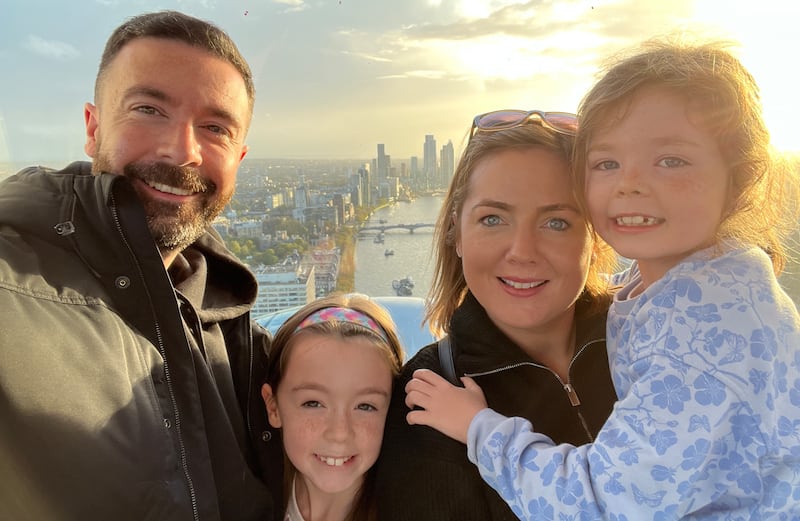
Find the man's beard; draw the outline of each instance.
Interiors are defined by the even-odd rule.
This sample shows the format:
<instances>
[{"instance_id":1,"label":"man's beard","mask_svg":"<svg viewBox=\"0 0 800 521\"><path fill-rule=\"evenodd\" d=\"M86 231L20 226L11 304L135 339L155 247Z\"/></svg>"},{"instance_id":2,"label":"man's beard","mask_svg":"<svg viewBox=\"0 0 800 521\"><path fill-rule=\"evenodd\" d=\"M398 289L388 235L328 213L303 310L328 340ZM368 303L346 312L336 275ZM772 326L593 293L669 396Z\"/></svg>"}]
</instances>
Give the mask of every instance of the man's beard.
<instances>
[{"instance_id":1,"label":"man's beard","mask_svg":"<svg viewBox=\"0 0 800 521\"><path fill-rule=\"evenodd\" d=\"M161 252L174 251L182 251L200 237L229 202L234 193L219 193L217 185L201 176L196 168L175 166L159 162L151 163L133 162L125 165L121 174L132 180L136 179L146 183L158 183L193 192L192 200L182 203L176 203L153 198L137 183L133 183L144 210L149 230ZM98 154L94 161L92 170L96 173L100 171L120 174L109 169L110 163L102 154Z\"/></svg>"}]
</instances>

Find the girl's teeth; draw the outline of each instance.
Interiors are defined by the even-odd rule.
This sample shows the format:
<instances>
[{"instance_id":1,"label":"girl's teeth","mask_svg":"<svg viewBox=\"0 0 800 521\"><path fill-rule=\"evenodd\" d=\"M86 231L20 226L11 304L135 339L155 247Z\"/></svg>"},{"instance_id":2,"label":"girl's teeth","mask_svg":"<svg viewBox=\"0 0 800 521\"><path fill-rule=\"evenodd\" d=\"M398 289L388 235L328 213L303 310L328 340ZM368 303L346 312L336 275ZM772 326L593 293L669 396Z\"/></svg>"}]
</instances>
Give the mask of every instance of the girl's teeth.
<instances>
[{"instance_id":1,"label":"girl's teeth","mask_svg":"<svg viewBox=\"0 0 800 521\"><path fill-rule=\"evenodd\" d=\"M656 218L651 217L639 216L627 216L623 217L617 217L616 220L617 224L621 225L630 226L646 226L655 224L657 222Z\"/></svg>"},{"instance_id":2,"label":"girl's teeth","mask_svg":"<svg viewBox=\"0 0 800 521\"><path fill-rule=\"evenodd\" d=\"M330 466L341 466L345 463L351 459L351 457L338 458L330 457L318 456L319 459L325 463Z\"/></svg>"}]
</instances>

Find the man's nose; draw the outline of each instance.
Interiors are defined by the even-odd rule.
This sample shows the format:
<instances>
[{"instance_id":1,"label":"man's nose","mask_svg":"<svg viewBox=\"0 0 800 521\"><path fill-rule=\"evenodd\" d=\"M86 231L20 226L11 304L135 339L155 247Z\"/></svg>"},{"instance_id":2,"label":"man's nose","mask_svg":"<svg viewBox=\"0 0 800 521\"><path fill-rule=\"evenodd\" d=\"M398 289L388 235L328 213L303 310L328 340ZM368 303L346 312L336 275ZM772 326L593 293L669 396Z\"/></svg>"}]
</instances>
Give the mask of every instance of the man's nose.
<instances>
[{"instance_id":1,"label":"man's nose","mask_svg":"<svg viewBox=\"0 0 800 521\"><path fill-rule=\"evenodd\" d=\"M200 142L198 141L195 127L191 124L187 123L176 123L168 130L167 134L162 137L159 153L160 160L179 166L199 166L202 162L202 150Z\"/></svg>"}]
</instances>

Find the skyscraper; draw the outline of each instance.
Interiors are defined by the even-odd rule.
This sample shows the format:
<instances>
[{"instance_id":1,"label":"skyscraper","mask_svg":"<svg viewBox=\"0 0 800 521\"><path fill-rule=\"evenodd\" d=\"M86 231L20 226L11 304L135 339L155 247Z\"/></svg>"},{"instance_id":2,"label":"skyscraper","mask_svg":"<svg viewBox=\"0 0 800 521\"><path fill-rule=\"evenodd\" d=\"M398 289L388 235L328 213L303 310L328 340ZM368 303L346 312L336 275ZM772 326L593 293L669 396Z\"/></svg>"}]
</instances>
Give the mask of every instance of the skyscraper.
<instances>
[{"instance_id":1,"label":"skyscraper","mask_svg":"<svg viewBox=\"0 0 800 521\"><path fill-rule=\"evenodd\" d=\"M368 164L364 164L358 171L358 175L360 180L360 187L362 199L362 204L365 206L370 206L372 203L371 193L370 178L370 172Z\"/></svg>"},{"instance_id":2,"label":"skyscraper","mask_svg":"<svg viewBox=\"0 0 800 521\"><path fill-rule=\"evenodd\" d=\"M425 138L423 160L423 174L428 188L436 182L437 166L437 151L435 139L433 135L426 135Z\"/></svg>"},{"instance_id":3,"label":"skyscraper","mask_svg":"<svg viewBox=\"0 0 800 521\"><path fill-rule=\"evenodd\" d=\"M448 143L442 147L441 153L440 178L440 186L444 187L448 186L453 175L455 166L454 159L454 147L451 140L448 140Z\"/></svg>"},{"instance_id":4,"label":"skyscraper","mask_svg":"<svg viewBox=\"0 0 800 521\"><path fill-rule=\"evenodd\" d=\"M385 181L389 174L390 163L389 165L390 158L385 153L385 144L377 144L377 150L376 171L375 173L376 177L375 181L379 184Z\"/></svg>"}]
</instances>

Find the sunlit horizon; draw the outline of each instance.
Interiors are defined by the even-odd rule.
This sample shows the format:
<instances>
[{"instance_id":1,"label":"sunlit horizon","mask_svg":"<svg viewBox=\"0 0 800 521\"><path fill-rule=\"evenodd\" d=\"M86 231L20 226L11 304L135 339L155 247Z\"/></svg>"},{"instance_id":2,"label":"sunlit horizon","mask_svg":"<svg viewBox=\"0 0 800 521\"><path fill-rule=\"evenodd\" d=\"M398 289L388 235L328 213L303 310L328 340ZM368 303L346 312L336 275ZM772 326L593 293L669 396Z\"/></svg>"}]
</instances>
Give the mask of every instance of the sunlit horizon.
<instances>
[{"instance_id":1,"label":"sunlit horizon","mask_svg":"<svg viewBox=\"0 0 800 521\"><path fill-rule=\"evenodd\" d=\"M548 3L519 0L361 0L264 0L256 4L245 0L163 0L152 6L147 0L133 5L112 0L76 0L72 2L11 0L0 23L0 63L7 78L0 86L0 162L63 162L87 159L83 152L82 103L91 101L96 66L106 38L123 19L154 9L177 9L218 24L234 38L254 71L257 93L253 122L247 139L251 158L322 159L370 159L376 156L376 145L382 142L393 161L404 162L413 156L421 157L426 133L435 135L438 149L451 140L458 156L473 115L491 110L513 108L573 111L596 79L604 60L649 38L681 33L704 39L724 39L739 43L733 48L761 86L765 118L777 149L800 152L793 129L800 117L800 104L794 91L800 72L785 63L787 55L800 47L800 33L795 26L800 16L800 3L766 0L754 3L743 0L678 0L668 3L657 0L564 0Z\"/></svg>"}]
</instances>

